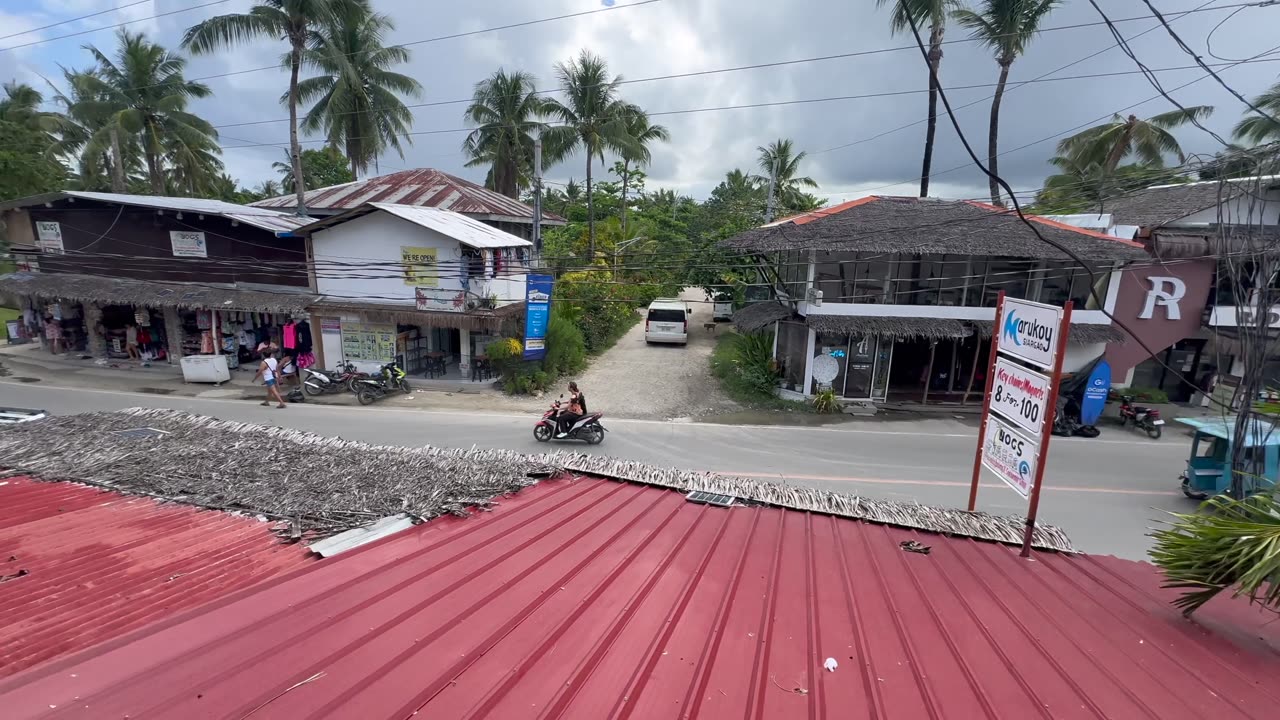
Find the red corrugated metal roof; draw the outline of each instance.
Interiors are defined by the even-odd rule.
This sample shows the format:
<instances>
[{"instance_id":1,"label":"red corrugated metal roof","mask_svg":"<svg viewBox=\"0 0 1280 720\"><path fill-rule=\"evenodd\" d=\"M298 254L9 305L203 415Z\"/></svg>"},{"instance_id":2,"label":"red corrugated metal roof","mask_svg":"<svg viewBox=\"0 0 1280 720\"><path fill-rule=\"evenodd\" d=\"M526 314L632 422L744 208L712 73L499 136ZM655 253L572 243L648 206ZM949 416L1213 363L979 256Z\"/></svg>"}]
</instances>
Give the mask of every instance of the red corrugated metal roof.
<instances>
[{"instance_id":1,"label":"red corrugated metal roof","mask_svg":"<svg viewBox=\"0 0 1280 720\"><path fill-rule=\"evenodd\" d=\"M23 478L0 479L0 578L11 578L0 583L0 678L134 630L153 621L198 605L312 561L304 547L281 545L265 523L253 519L99 490L82 485L38 482Z\"/></svg>"},{"instance_id":2,"label":"red corrugated metal roof","mask_svg":"<svg viewBox=\"0 0 1280 720\"><path fill-rule=\"evenodd\" d=\"M401 205L433 207L470 215L494 216L532 221L533 207L466 180L435 169L425 168L397 172L350 183L307 191L304 199L309 210L331 211L352 209L371 202L381 202ZM255 207L284 209L296 207L295 195L289 194L254 202ZM543 210L543 220L563 223L563 218Z\"/></svg>"},{"instance_id":3,"label":"red corrugated metal roof","mask_svg":"<svg viewBox=\"0 0 1280 720\"><path fill-rule=\"evenodd\" d=\"M579 479L546 482L499 502L495 511L430 522L186 616L100 647L97 652L0 682L0 703L10 718L357 718L371 720L411 718L831 718L1270 718L1280 706L1280 654L1259 640L1265 616L1238 603L1213 603L1196 624L1172 610L1151 566L1112 559L1043 554L1022 561L1014 548L765 507L727 509L688 503L680 493L631 484ZM903 552L898 543L911 538L933 547L930 555ZM1235 636L1215 627L1229 619L1242 629ZM839 663L834 673L823 669L828 657Z\"/></svg>"}]
</instances>

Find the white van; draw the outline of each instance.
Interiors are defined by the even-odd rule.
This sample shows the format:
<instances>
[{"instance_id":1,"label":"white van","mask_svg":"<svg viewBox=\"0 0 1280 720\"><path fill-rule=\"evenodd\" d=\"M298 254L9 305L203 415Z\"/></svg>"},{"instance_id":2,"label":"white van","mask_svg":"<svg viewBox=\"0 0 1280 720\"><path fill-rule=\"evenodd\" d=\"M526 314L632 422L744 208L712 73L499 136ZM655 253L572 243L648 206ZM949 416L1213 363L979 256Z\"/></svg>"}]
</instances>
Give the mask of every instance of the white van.
<instances>
[{"instance_id":1,"label":"white van","mask_svg":"<svg viewBox=\"0 0 1280 720\"><path fill-rule=\"evenodd\" d=\"M645 343L664 343L687 344L688 336L688 316L691 311L682 300L671 298L657 298L648 307L645 328Z\"/></svg>"}]
</instances>

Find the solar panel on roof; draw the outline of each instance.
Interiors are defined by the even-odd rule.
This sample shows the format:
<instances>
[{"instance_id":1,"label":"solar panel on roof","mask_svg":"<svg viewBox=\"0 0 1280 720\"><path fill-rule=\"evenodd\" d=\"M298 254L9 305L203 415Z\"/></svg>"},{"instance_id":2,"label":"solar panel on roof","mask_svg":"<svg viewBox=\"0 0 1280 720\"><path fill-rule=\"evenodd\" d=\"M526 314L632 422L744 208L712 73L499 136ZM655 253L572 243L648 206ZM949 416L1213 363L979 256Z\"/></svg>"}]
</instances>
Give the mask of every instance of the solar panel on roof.
<instances>
[{"instance_id":1,"label":"solar panel on roof","mask_svg":"<svg viewBox=\"0 0 1280 720\"><path fill-rule=\"evenodd\" d=\"M689 493L686 497L687 501L703 504L714 505L724 507L731 507L737 499L731 495L714 493L703 491L694 491Z\"/></svg>"}]
</instances>

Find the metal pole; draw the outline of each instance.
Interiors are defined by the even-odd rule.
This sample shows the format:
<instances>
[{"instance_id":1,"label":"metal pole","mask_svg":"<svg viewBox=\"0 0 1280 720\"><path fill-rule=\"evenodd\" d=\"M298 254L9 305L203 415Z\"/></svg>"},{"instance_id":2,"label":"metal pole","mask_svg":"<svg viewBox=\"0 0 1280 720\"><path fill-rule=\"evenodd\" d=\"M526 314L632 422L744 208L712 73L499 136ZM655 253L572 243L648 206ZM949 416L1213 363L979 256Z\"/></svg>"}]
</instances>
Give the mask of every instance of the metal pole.
<instances>
[{"instance_id":1,"label":"metal pole","mask_svg":"<svg viewBox=\"0 0 1280 720\"><path fill-rule=\"evenodd\" d=\"M769 223L773 220L775 209L775 188L779 162L780 158L775 157L770 177L765 215L765 223Z\"/></svg>"},{"instance_id":2,"label":"metal pole","mask_svg":"<svg viewBox=\"0 0 1280 720\"><path fill-rule=\"evenodd\" d=\"M542 242L541 228L542 212L542 142L540 128L535 128L534 133L533 165L534 175L534 212L532 234L532 240L534 247L534 266L541 268Z\"/></svg>"},{"instance_id":3,"label":"metal pole","mask_svg":"<svg viewBox=\"0 0 1280 720\"><path fill-rule=\"evenodd\" d=\"M1073 305L1072 301L1068 301L1064 306L1058 337L1058 348L1054 362L1054 368L1041 437L1035 472L1035 481L1031 492L1030 501L1020 556L1025 558L1030 556L1032 540L1043 478L1056 411L1056 403L1058 396L1064 358L1066 353Z\"/></svg>"},{"instance_id":4,"label":"metal pole","mask_svg":"<svg viewBox=\"0 0 1280 720\"><path fill-rule=\"evenodd\" d=\"M997 306L991 335L989 365L984 390L980 424L973 468L968 505L968 512L975 512L977 494L981 469L982 447L984 441L990 405L990 398L994 376L994 367L997 356L1000 325L1002 318L1005 295L1004 291L999 291Z\"/></svg>"}]
</instances>

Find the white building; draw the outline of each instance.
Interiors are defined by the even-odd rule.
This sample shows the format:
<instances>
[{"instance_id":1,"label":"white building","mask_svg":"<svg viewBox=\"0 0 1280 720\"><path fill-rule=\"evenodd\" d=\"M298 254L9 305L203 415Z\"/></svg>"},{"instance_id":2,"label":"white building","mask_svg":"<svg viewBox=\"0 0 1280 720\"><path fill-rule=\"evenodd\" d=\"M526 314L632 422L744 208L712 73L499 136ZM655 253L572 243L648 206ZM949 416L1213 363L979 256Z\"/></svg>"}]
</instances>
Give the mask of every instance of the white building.
<instances>
[{"instance_id":1,"label":"white building","mask_svg":"<svg viewBox=\"0 0 1280 720\"><path fill-rule=\"evenodd\" d=\"M307 235L314 289L323 298L312 308L313 328L319 332L320 364L331 369L349 361L366 370L397 359L410 375L439 377L441 368L454 380L473 377L473 358L482 357L488 344L503 334L515 334L523 314L526 278L532 243L462 214L433 208L382 203L369 203L302 228Z\"/></svg>"}]
</instances>

